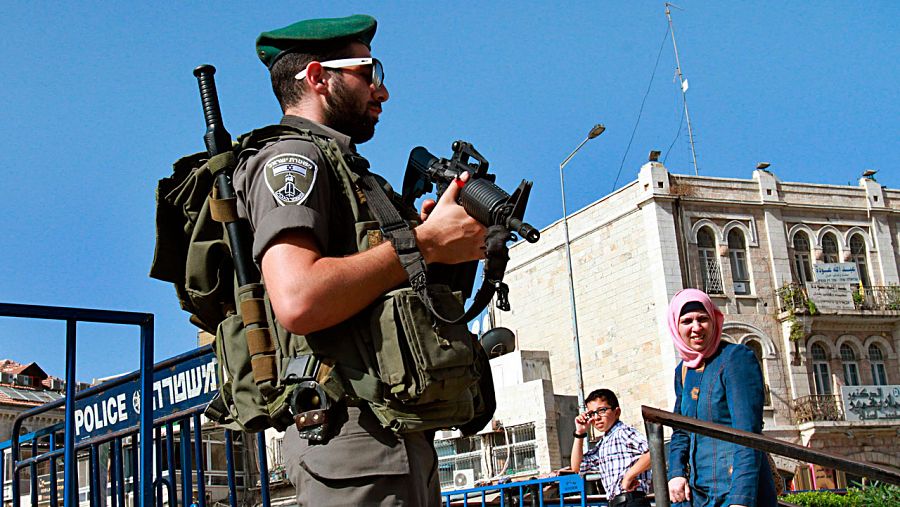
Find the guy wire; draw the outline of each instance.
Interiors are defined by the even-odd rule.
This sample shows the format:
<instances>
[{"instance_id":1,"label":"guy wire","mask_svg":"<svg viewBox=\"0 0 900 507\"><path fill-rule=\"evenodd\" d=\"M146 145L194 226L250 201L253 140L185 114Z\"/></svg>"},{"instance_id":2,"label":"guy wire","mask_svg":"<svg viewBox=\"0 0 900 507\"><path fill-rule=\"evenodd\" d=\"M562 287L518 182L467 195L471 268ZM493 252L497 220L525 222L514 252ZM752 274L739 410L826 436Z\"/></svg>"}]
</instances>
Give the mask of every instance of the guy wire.
<instances>
[{"instance_id":1,"label":"guy wire","mask_svg":"<svg viewBox=\"0 0 900 507\"><path fill-rule=\"evenodd\" d=\"M652 85L658 66L659 61L667 38L669 33L669 28L667 24L666 29L656 60L647 89L641 103L638 116L625 151L624 153L613 185L611 191L615 190L619 178L627 156L631 146L641 118L643 109L647 98L650 92Z\"/></svg>"}]
</instances>

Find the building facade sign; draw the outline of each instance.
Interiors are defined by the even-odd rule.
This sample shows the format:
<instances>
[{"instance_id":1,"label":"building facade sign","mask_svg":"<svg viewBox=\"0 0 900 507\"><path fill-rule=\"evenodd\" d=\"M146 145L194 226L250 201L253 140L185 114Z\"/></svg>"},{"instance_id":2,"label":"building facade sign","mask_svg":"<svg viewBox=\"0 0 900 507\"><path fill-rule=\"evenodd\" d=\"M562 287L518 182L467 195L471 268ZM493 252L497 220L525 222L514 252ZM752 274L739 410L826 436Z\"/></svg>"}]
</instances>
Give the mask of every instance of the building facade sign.
<instances>
[{"instance_id":1,"label":"building facade sign","mask_svg":"<svg viewBox=\"0 0 900 507\"><path fill-rule=\"evenodd\" d=\"M863 421L893 419L900 419L900 385L891 385L873 386L841 386L841 394L846 421Z\"/></svg>"},{"instance_id":2,"label":"building facade sign","mask_svg":"<svg viewBox=\"0 0 900 507\"><path fill-rule=\"evenodd\" d=\"M813 266L815 281L822 283L851 283L858 284L860 281L856 265L853 263L817 263Z\"/></svg>"},{"instance_id":3,"label":"building facade sign","mask_svg":"<svg viewBox=\"0 0 900 507\"><path fill-rule=\"evenodd\" d=\"M178 364L171 367L154 373L152 400L155 419L180 412L209 402L217 391L216 361L213 352ZM106 434L138 426L141 406L139 378L85 399L76 401L75 418L76 443Z\"/></svg>"},{"instance_id":4,"label":"building facade sign","mask_svg":"<svg viewBox=\"0 0 900 507\"><path fill-rule=\"evenodd\" d=\"M851 286L848 284L841 284L810 282L806 284L808 298L813 301L818 309L839 310L855 310Z\"/></svg>"}]
</instances>

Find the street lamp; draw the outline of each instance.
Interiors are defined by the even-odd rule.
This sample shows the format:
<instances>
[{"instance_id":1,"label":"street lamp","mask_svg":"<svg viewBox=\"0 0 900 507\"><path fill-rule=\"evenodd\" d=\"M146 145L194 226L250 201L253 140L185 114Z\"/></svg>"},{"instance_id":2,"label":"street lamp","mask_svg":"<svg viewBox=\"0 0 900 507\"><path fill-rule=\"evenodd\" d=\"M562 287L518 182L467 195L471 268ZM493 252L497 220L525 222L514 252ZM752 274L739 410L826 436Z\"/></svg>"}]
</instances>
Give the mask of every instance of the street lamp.
<instances>
[{"instance_id":1,"label":"street lamp","mask_svg":"<svg viewBox=\"0 0 900 507\"><path fill-rule=\"evenodd\" d=\"M586 137L562 162L559 166L561 193L563 213L563 220L565 247L567 266L572 324L574 353L576 361L577 389L579 407L580 413L585 411L584 391L580 349L580 344L577 320L577 314L574 287L572 263L566 205L563 169L586 142L599 136L605 131L605 126L597 123L589 132Z\"/></svg>"}]
</instances>

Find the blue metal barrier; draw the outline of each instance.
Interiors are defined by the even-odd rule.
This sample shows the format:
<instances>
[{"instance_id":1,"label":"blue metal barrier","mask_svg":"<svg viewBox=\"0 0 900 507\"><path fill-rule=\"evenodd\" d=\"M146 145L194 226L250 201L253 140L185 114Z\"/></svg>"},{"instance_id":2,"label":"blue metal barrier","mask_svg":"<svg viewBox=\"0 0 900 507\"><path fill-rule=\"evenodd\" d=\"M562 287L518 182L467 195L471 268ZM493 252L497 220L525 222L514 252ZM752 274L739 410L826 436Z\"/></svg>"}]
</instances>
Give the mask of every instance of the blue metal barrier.
<instances>
[{"instance_id":1,"label":"blue metal barrier","mask_svg":"<svg viewBox=\"0 0 900 507\"><path fill-rule=\"evenodd\" d=\"M30 505L39 507L38 469L45 462L49 468L49 506L58 507L56 474L62 449L56 448L59 435L74 427L72 458L61 463L77 463L79 458L87 457L89 476L86 502L92 507L131 507L137 505L145 487L151 489L150 506L190 507L196 490L197 506L206 507L206 464L201 413L218 386L186 382L179 387L179 379L194 373L194 380L210 365L215 366L211 346L206 346L169 359L154 366L147 378L154 379L149 395L139 393L134 380L145 377L138 371L77 393L76 410L65 422L47 427L0 444L0 456L8 449L31 448L31 456L24 458L14 449L12 486L14 499L21 498L19 473L27 468L30 473ZM154 406L157 416L149 428L156 436L149 441L149 465L140 465L139 454L145 449L141 442L143 423L110 424L111 414L125 415L124 421L134 421ZM228 480L228 500L232 507L238 506L235 466L235 435L229 430L224 430L225 464ZM269 490L264 433L258 433L259 452L260 492L265 507L269 507ZM77 466L66 466L64 471L74 477L64 494L73 507L83 502L78 493ZM24 412L20 417L19 429L22 421L58 410L67 400L61 399ZM105 427L88 431L85 424L86 414L92 410L94 414L103 414ZM184 398L181 402L170 403L163 394L169 394L169 398ZM127 398L128 407L117 403ZM0 466L0 484L5 480ZM0 489L0 505L5 500ZM175 387L163 393L166 385Z\"/></svg>"},{"instance_id":2,"label":"blue metal barrier","mask_svg":"<svg viewBox=\"0 0 900 507\"><path fill-rule=\"evenodd\" d=\"M604 506L608 503L601 498L592 499L588 496L584 476L574 474L569 475L472 488L452 491L442 492L442 504L446 507L460 507L496 505L503 506L527 506L542 507L546 505L573 506Z\"/></svg>"},{"instance_id":3,"label":"blue metal barrier","mask_svg":"<svg viewBox=\"0 0 900 507\"><path fill-rule=\"evenodd\" d=\"M75 426L75 416L76 400L89 396L89 390L76 394L76 327L78 322L85 322L136 325L140 327L140 395L152 392L151 378L153 355L153 315L141 313L0 303L0 316L66 321L66 397L60 403L56 402L23 412L14 419L11 440L11 449L13 465L12 499L19 500L19 474L25 462L18 459L22 421L48 410L48 405L56 408L65 403L64 444L63 448L64 464L76 463ZM152 465L148 448L153 417L152 408L141 413L138 433L140 437L140 461L143 468L148 470ZM74 507L78 504L76 495L77 485L77 467L67 466L64 470L64 507ZM140 507L152 507L152 490L146 486L140 493ZM58 455L57 449L49 449L43 459ZM37 500L32 488L32 506L37 507ZM37 456L32 456L31 462L37 464ZM32 446L37 453L37 439Z\"/></svg>"},{"instance_id":4,"label":"blue metal barrier","mask_svg":"<svg viewBox=\"0 0 900 507\"><path fill-rule=\"evenodd\" d=\"M0 485L11 479L11 498L6 500L4 488L0 487L0 506L10 499L16 507L21 499L21 472L28 471L31 507L47 501L50 507L59 507L58 467L63 466L63 507L76 507L83 501L94 507L150 507L167 504L171 507L190 507L196 479L197 505L206 507L206 463L200 414L218 386L211 346L202 347L153 365L153 314L0 303L0 316L66 321L66 386L64 398L24 411L14 419L11 440L0 443L0 458L10 452L12 476L6 479L4 467L0 465ZM140 367L137 371L76 393L76 326L78 322L140 325L141 339ZM236 507L234 437L230 430L224 430L226 471L228 476L229 504ZM268 507L269 488L264 433L257 434L259 450L260 493ZM64 407L65 421L22 435L23 422L42 416L52 416ZM85 499L79 495L79 458L87 458L88 486ZM49 489L48 498L39 501L41 487ZM176 481L176 469L181 475L180 485ZM176 438L181 441L176 455L175 444ZM45 485L37 480L48 475ZM23 450L30 451L30 456L23 458ZM49 469L47 474L40 473L43 466Z\"/></svg>"}]
</instances>

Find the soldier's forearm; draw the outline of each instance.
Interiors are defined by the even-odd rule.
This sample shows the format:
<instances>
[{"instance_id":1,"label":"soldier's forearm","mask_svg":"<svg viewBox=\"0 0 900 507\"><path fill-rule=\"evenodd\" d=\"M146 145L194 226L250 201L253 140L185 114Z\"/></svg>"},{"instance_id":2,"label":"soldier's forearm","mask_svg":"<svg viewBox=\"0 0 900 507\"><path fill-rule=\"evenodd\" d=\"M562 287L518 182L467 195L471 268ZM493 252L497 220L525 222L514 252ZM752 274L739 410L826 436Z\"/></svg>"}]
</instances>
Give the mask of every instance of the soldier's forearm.
<instances>
[{"instance_id":1,"label":"soldier's forearm","mask_svg":"<svg viewBox=\"0 0 900 507\"><path fill-rule=\"evenodd\" d=\"M264 253L262 261L263 275L274 311L280 323L294 334L305 334L330 327L346 320L356 314L392 288L400 284L406 279L406 275L392 246L386 243L356 255L338 258L321 256L310 234L293 233L281 237Z\"/></svg>"}]
</instances>

